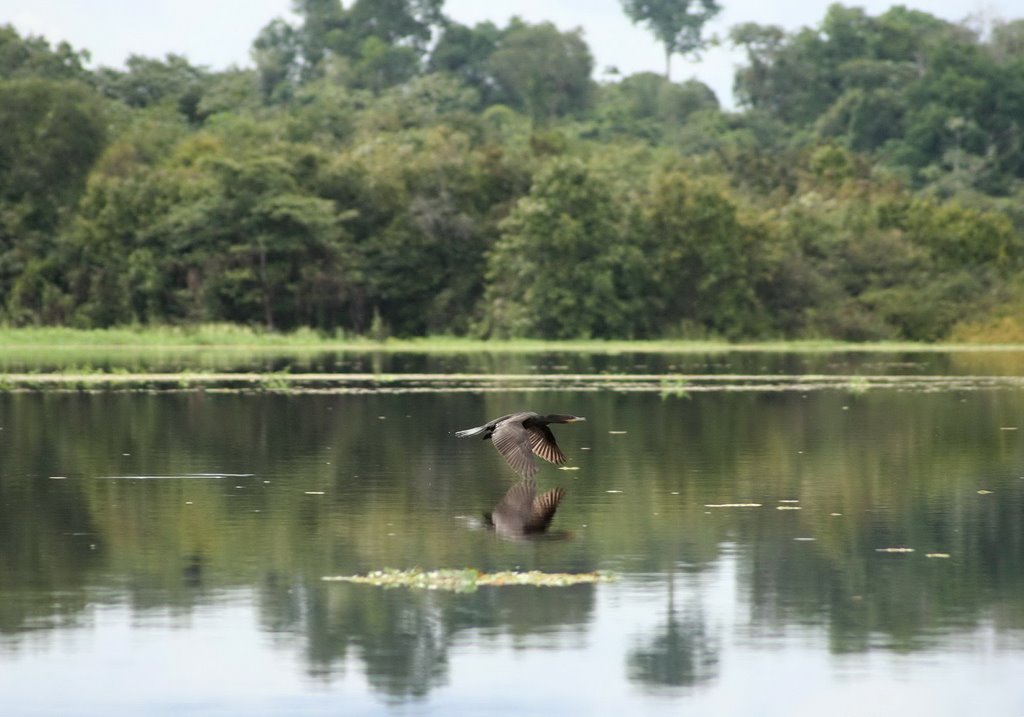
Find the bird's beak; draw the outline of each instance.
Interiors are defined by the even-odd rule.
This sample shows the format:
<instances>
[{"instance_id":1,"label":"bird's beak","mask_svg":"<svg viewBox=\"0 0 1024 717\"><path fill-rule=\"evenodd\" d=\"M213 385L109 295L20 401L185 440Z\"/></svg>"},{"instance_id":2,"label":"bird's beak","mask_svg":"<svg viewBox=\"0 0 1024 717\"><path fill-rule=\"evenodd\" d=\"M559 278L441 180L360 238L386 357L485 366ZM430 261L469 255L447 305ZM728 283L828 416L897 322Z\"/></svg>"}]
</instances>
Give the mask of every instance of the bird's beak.
<instances>
[{"instance_id":1,"label":"bird's beak","mask_svg":"<svg viewBox=\"0 0 1024 717\"><path fill-rule=\"evenodd\" d=\"M586 417L575 416L568 422L575 422L586 421Z\"/></svg>"}]
</instances>

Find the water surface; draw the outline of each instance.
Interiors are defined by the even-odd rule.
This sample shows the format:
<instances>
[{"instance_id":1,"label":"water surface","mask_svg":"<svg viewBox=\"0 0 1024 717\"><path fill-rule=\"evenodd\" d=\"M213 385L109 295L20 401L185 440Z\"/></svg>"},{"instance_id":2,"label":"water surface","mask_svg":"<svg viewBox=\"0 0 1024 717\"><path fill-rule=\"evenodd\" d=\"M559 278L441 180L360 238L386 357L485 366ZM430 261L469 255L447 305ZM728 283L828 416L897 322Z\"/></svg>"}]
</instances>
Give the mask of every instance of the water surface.
<instances>
[{"instance_id":1,"label":"water surface","mask_svg":"<svg viewBox=\"0 0 1024 717\"><path fill-rule=\"evenodd\" d=\"M824 390L673 393L563 390L334 394L212 393L0 393L0 701L5 715L48 715L623 714L1024 714L1024 443L1024 394L1015 389L869 390L854 386ZM542 466L540 487L565 486L569 492L554 521L555 539L510 542L475 526L514 479L489 443L454 439L452 431L522 407L586 415L587 423L554 427L574 471ZM559 588L488 588L457 594L322 582L324 575L361 573L385 567L617 572L617 583Z\"/></svg>"}]
</instances>

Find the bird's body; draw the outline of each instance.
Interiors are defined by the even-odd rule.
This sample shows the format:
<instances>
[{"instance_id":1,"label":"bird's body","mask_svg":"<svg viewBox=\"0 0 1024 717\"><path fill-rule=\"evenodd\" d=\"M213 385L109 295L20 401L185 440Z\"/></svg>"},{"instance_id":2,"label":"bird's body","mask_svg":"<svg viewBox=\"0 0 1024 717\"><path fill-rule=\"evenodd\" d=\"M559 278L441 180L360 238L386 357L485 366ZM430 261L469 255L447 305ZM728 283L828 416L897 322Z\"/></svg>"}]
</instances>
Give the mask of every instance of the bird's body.
<instances>
[{"instance_id":1,"label":"bird's body","mask_svg":"<svg viewBox=\"0 0 1024 717\"><path fill-rule=\"evenodd\" d=\"M510 488L491 513L485 514L485 521L500 534L508 536L519 536L542 533L547 530L566 491L560 487L548 491L538 496L536 492L536 482L532 479L522 479Z\"/></svg>"},{"instance_id":2,"label":"bird's body","mask_svg":"<svg viewBox=\"0 0 1024 717\"><path fill-rule=\"evenodd\" d=\"M530 411L524 411L495 418L484 425L473 428L457 431L455 435L460 438L480 435L483 440L491 439L495 447L514 471L527 478L531 478L538 470L534 454L554 464L563 464L567 458L557 445L555 438L548 425L552 423L569 423L586 420L582 417L558 414L541 415Z\"/></svg>"}]
</instances>

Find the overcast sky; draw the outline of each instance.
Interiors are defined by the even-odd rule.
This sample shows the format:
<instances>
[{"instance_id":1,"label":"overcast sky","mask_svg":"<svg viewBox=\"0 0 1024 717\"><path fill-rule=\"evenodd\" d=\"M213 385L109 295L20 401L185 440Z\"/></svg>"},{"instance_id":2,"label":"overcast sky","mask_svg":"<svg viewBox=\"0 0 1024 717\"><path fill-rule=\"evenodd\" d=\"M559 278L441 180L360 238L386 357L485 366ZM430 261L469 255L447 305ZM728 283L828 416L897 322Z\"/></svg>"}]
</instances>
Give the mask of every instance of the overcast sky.
<instances>
[{"instance_id":1,"label":"overcast sky","mask_svg":"<svg viewBox=\"0 0 1024 717\"><path fill-rule=\"evenodd\" d=\"M289 17L292 0L1 0L0 24L12 24L20 32L41 35L54 43L62 39L91 53L94 65L121 66L130 53L160 57L172 52L186 56L193 63L216 69L250 65L249 48L258 31L275 17ZM632 25L621 10L620 0L445 0L444 11L453 19L469 25L488 19L503 27L511 16L518 15L530 22L551 21L564 31L580 26L595 58L595 76L600 79L604 69L612 65L625 75L645 70L663 72L663 52L646 30ZM708 29L724 37L732 25L747 21L779 25L787 29L818 25L832 0L719 0L724 10ZM899 4L926 11L953 22L968 19L982 27L997 19L1015 19L1024 15L1020 0L907 0ZM699 62L673 58L673 80L696 77L711 86L724 104L731 107L731 88L734 69L743 59L741 54L725 47L708 52ZM842 4L862 7L875 16L895 3L885 0L854 0Z\"/></svg>"}]
</instances>

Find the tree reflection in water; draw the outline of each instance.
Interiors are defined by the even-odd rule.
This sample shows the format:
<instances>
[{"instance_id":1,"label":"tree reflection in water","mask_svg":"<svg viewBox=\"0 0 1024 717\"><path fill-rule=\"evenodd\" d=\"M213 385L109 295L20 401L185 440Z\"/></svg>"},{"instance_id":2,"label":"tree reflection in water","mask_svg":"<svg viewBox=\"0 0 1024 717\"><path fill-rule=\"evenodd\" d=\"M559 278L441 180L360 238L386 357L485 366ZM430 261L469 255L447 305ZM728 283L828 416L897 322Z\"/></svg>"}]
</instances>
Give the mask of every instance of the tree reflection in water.
<instances>
[{"instance_id":1,"label":"tree reflection in water","mask_svg":"<svg viewBox=\"0 0 1024 717\"><path fill-rule=\"evenodd\" d=\"M629 651L626 659L628 679L658 691L663 689L690 688L712 680L718 675L719 647L716 640L708 636L703 615L698 605L691 613L684 612L681 617L675 605L675 576L669 571L667 585L667 604L664 622L653 632L637 639L636 646Z\"/></svg>"},{"instance_id":2,"label":"tree reflection in water","mask_svg":"<svg viewBox=\"0 0 1024 717\"><path fill-rule=\"evenodd\" d=\"M286 587L275 580L268 580L262 593L264 622L278 631L300 632L306 642L310 674L325 679L336 678L350 656L358 659L371 686L392 700L420 699L448 681L449 654L462 638L492 643L506 641L514 649L539 648L556 649L576 635L581 640L594 614L595 585L579 585L562 588L537 588L526 586L480 589L470 595L320 582Z\"/></svg>"}]
</instances>

